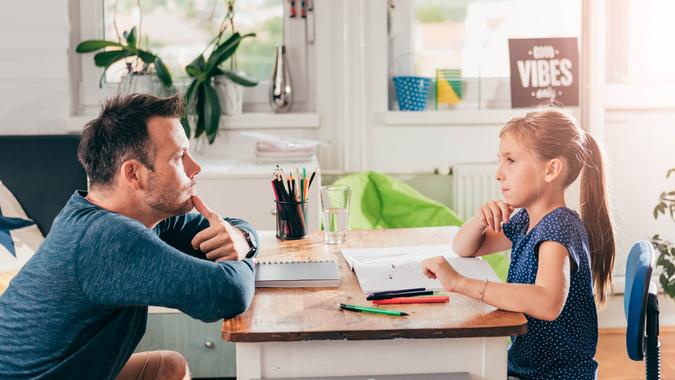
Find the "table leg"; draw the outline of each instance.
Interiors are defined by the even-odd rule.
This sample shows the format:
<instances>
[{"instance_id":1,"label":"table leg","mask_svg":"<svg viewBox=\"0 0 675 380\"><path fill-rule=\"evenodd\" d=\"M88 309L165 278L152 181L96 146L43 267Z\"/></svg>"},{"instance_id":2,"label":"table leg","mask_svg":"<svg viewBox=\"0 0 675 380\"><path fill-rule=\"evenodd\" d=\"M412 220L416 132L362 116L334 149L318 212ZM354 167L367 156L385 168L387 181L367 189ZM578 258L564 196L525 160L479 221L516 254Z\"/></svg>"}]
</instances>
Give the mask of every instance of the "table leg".
<instances>
[{"instance_id":1,"label":"table leg","mask_svg":"<svg viewBox=\"0 0 675 380\"><path fill-rule=\"evenodd\" d=\"M261 379L262 375L261 358L261 344L257 343L236 343L236 366L237 380L242 380Z\"/></svg>"}]
</instances>

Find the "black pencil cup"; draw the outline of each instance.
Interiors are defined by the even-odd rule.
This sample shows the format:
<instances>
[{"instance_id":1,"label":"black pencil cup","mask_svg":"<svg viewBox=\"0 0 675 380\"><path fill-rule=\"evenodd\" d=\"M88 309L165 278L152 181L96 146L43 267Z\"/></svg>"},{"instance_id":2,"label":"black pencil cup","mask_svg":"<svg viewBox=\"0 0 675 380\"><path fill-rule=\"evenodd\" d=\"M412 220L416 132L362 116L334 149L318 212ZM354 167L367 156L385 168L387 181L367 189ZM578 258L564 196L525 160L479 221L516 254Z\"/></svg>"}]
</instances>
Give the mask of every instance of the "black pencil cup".
<instances>
[{"instance_id":1,"label":"black pencil cup","mask_svg":"<svg viewBox=\"0 0 675 380\"><path fill-rule=\"evenodd\" d=\"M307 209L307 201L279 201L275 200L276 210L276 238L283 240L291 240L306 238L308 228Z\"/></svg>"}]
</instances>

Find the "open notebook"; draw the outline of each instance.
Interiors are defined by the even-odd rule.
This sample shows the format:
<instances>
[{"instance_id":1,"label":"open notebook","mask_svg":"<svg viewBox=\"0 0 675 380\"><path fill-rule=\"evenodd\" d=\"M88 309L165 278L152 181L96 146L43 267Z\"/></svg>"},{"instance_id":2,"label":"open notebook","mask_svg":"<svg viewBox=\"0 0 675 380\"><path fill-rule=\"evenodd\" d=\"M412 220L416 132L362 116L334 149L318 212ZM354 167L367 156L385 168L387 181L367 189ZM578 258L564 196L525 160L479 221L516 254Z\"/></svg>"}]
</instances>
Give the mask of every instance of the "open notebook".
<instances>
[{"instance_id":1,"label":"open notebook","mask_svg":"<svg viewBox=\"0 0 675 380\"><path fill-rule=\"evenodd\" d=\"M258 261L256 268L256 272L255 287L336 287L340 285L340 274L337 262L334 260L276 260L264 261Z\"/></svg>"},{"instance_id":2,"label":"open notebook","mask_svg":"<svg viewBox=\"0 0 675 380\"><path fill-rule=\"evenodd\" d=\"M485 261L479 258L466 258L458 257L452 250L451 245L430 245L426 246L391 247L381 248L342 248L341 251L347 263L355 273L363 293L369 293L390 290L422 287L433 290L444 290L439 281L427 278L421 271L421 262L428 257L443 256L460 273L468 277L493 281L500 281L495 273Z\"/></svg>"}]
</instances>

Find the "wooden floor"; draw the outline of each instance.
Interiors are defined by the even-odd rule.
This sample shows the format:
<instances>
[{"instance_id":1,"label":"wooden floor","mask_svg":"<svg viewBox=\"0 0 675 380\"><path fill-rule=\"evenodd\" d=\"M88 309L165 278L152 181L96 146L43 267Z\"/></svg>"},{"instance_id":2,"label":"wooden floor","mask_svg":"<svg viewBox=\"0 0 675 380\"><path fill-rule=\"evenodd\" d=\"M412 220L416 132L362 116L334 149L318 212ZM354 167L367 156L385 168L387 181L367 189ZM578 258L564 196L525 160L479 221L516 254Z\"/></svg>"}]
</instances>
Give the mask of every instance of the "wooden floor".
<instances>
[{"instance_id":1,"label":"wooden floor","mask_svg":"<svg viewBox=\"0 0 675 380\"><path fill-rule=\"evenodd\" d=\"M599 336L599 340L597 352L595 357L599 364L599 379L626 380L632 380L645 379L645 363L632 361L627 357L625 338L625 330L621 329L600 329ZM660 335L661 347L661 379L675 380L675 327L661 327Z\"/></svg>"}]
</instances>

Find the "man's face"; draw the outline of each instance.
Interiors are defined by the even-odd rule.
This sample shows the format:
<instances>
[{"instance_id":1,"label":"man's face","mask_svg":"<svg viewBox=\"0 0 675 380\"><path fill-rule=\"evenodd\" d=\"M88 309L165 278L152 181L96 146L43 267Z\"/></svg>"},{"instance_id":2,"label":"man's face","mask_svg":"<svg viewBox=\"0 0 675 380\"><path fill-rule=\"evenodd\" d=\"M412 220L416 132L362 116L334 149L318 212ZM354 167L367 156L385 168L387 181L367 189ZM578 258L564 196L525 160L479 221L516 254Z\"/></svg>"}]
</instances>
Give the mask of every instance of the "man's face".
<instances>
[{"instance_id":1,"label":"man's face","mask_svg":"<svg viewBox=\"0 0 675 380\"><path fill-rule=\"evenodd\" d=\"M167 216L171 216L186 213L193 209L192 197L196 183L195 176L200 172L201 168L193 159L189 152L189 143L182 126L177 118L153 117L148 122L148 131L150 139L150 144L154 153L151 157L154 161L154 171L148 171L149 175L147 186L144 196L148 206Z\"/></svg>"}]
</instances>

